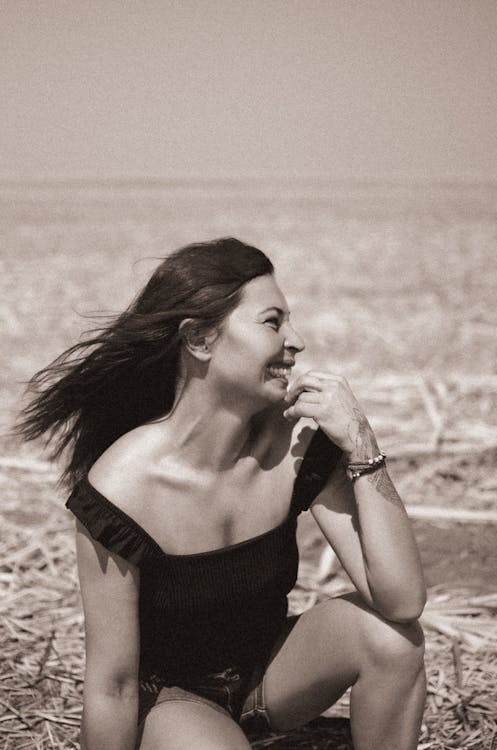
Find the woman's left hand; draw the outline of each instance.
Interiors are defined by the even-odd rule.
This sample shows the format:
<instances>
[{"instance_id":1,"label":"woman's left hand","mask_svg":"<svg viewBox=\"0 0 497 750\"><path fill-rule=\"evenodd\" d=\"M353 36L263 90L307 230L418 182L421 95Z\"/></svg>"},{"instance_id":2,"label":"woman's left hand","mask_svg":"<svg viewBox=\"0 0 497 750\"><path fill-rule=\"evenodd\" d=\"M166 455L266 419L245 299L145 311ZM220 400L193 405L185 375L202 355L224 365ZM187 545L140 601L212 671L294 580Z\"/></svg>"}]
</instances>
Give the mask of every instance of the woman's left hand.
<instances>
[{"instance_id":1,"label":"woman's left hand","mask_svg":"<svg viewBox=\"0 0 497 750\"><path fill-rule=\"evenodd\" d=\"M375 436L369 423L345 378L331 373L311 370L300 377L289 387L285 400L289 405L283 414L287 419L312 418L334 443L343 450L350 462L361 462L377 455L379 451Z\"/></svg>"}]
</instances>

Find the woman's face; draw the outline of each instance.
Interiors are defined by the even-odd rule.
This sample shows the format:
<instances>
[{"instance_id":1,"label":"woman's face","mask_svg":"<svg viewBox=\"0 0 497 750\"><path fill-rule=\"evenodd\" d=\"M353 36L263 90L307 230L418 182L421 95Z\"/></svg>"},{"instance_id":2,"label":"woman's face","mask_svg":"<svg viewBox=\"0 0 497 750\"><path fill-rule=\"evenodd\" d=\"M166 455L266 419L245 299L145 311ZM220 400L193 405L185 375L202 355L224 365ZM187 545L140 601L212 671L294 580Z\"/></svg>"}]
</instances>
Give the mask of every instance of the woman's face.
<instances>
[{"instance_id":1,"label":"woman's face","mask_svg":"<svg viewBox=\"0 0 497 750\"><path fill-rule=\"evenodd\" d=\"M272 274L254 278L244 286L240 303L225 319L221 330L212 347L212 354L209 366L209 376L215 379L227 397L229 391L232 398L247 398L269 403L281 400L285 396L296 354L304 349L304 342L290 323L288 305Z\"/></svg>"}]
</instances>

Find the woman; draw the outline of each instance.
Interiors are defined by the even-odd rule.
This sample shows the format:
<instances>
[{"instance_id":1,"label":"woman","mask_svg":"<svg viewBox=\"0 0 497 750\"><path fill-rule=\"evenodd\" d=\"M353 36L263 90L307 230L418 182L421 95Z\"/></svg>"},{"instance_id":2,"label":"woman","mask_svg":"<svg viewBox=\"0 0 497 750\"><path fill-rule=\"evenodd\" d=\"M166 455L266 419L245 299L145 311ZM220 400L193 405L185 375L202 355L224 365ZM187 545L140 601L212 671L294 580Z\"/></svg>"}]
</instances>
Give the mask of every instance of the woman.
<instances>
[{"instance_id":1,"label":"woman","mask_svg":"<svg viewBox=\"0 0 497 750\"><path fill-rule=\"evenodd\" d=\"M184 247L163 261L133 304L111 325L76 345L33 379L39 393L24 413L23 432L29 438L58 432L55 453L72 448L66 475L74 487L66 506L75 514L77 555L85 617L86 653L82 742L83 750L249 749L246 734L257 721L276 731L287 731L321 714L351 686L351 727L356 750L409 750L416 747L425 696L422 635L416 621L425 603L425 588L418 553L403 505L390 479L370 425L345 380L336 374L310 371L290 383L291 368L304 343L292 325L286 301L274 278L272 264L260 250L230 238ZM295 536L297 515L308 507L358 590L356 594L324 601L298 617L287 618L287 594L295 583L298 558Z\"/></svg>"}]
</instances>

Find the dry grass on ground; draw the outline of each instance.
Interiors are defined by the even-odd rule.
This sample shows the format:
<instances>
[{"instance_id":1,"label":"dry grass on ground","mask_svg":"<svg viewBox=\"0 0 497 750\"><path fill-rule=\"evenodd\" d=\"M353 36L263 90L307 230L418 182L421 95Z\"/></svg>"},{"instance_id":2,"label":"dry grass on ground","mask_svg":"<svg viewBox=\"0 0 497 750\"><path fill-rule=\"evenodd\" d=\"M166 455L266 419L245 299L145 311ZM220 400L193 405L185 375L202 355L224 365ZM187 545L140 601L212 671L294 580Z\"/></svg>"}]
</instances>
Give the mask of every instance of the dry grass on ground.
<instances>
[{"instance_id":1,"label":"dry grass on ground","mask_svg":"<svg viewBox=\"0 0 497 750\"><path fill-rule=\"evenodd\" d=\"M53 475L34 465L27 471L15 466L4 470L1 522L4 533L0 549L0 575L1 599L0 638L3 646L0 658L0 746L6 750L47 750L78 747L77 741L81 707L83 666L83 631L73 547L72 520L63 509L63 499L55 488ZM497 701L497 593L437 586L432 588L424 620L427 638L428 699L419 750L471 750L491 750L496 732L495 709ZM329 713L342 719L322 719L290 735L254 739L253 747L317 750L348 748L347 697ZM323 596L335 595L348 585L340 574L328 575L321 581L309 547L303 548L300 582L290 598L293 611L299 611Z\"/></svg>"},{"instance_id":2,"label":"dry grass on ground","mask_svg":"<svg viewBox=\"0 0 497 750\"><path fill-rule=\"evenodd\" d=\"M290 183L284 184L209 184L2 186L0 190L0 348L9 354L1 371L2 405L0 428L8 428L21 395L21 384L93 325L77 315L124 307L163 254L186 243L232 233L269 251L297 324L307 343L300 367L321 367L347 375L391 460L392 473L404 499L419 513L433 506L477 514L497 513L496 425L497 392L495 334L495 228L496 184L388 185ZM6 433L0 435L1 502L0 581L0 748L7 750L48 750L77 747L82 688L83 652L82 621L74 559L72 524L50 474L28 446L14 445ZM496 526L456 524L448 517L436 523L415 520L415 528L431 585L425 620L429 691L419 750L496 750L497 687ZM291 597L296 610L340 590L344 580L322 563L322 545L316 543L303 520L301 584ZM349 747L347 721L331 725L328 718L283 738L256 738L253 746L297 750L345 750ZM346 700L331 713L347 714Z\"/></svg>"}]
</instances>

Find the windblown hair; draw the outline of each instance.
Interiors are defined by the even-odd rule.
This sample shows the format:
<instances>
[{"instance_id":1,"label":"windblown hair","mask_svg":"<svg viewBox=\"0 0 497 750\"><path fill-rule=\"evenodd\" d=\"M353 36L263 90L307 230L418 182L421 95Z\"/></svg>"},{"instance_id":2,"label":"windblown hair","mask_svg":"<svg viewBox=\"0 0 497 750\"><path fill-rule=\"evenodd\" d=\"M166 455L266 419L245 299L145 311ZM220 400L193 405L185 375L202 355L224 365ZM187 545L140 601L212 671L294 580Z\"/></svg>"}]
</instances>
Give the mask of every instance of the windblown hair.
<instances>
[{"instance_id":1,"label":"windblown hair","mask_svg":"<svg viewBox=\"0 0 497 750\"><path fill-rule=\"evenodd\" d=\"M68 449L68 461L61 479L72 484L86 474L93 463L116 439L133 428L166 414L174 403L181 345L179 327L182 320L192 317L198 330L219 326L240 301L243 285L253 278L273 272L273 266L263 252L234 238L223 238L181 248L164 259L131 305L107 325L88 331L84 339L64 352L48 366L34 375L28 385L28 391L37 394L21 413L15 432L28 441L45 435L47 444L52 444L52 458L57 458Z\"/></svg>"}]
</instances>

